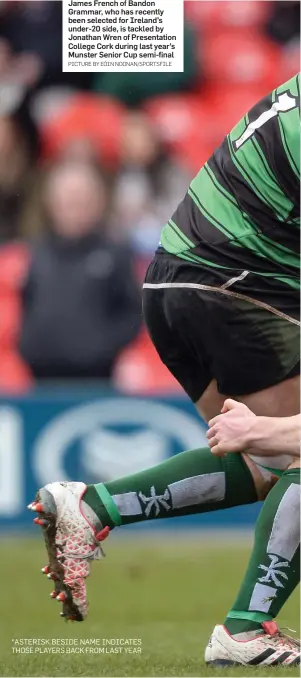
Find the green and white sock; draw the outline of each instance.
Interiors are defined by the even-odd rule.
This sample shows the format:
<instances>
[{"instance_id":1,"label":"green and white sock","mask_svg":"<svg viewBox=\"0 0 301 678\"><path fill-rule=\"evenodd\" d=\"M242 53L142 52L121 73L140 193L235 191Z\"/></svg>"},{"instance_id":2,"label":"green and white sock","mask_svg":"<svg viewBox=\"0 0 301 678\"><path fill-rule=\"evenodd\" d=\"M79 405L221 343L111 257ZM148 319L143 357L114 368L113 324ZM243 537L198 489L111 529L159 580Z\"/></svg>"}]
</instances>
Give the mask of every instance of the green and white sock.
<instances>
[{"instance_id":1,"label":"green and white sock","mask_svg":"<svg viewBox=\"0 0 301 678\"><path fill-rule=\"evenodd\" d=\"M225 625L230 634L234 635L261 629L261 622L269 621L276 617L300 580L300 468L285 471L266 499L257 521L253 551L243 583L232 609L228 614Z\"/></svg>"},{"instance_id":2,"label":"green and white sock","mask_svg":"<svg viewBox=\"0 0 301 678\"><path fill-rule=\"evenodd\" d=\"M124 525L154 519L159 519L207 512L255 502L258 500L257 493L252 476L241 455L233 453L221 458L213 456L208 447L184 452L173 457L154 467L133 475L103 484L89 486L82 500L89 505L104 526L108 525L111 529L117 525Z\"/></svg>"}]
</instances>

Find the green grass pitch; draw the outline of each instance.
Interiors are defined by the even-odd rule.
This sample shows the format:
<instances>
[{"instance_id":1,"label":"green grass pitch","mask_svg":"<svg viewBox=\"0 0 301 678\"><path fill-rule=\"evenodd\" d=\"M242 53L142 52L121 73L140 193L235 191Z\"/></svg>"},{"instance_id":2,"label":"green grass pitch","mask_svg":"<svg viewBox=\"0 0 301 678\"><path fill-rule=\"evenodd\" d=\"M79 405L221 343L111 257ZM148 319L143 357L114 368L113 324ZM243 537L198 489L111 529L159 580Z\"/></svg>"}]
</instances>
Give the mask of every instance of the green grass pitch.
<instances>
[{"instance_id":1,"label":"green grass pitch","mask_svg":"<svg viewBox=\"0 0 301 678\"><path fill-rule=\"evenodd\" d=\"M232 669L211 669L204 664L204 649L214 624L223 621L225 613L233 601L243 574L250 550L250 541L225 535L215 541L198 531L183 537L180 531L165 536L149 532L148 536L116 531L106 543L107 558L93 565L92 575L88 581L90 613L85 623L66 623L58 616L62 605L50 599L51 583L39 570L46 563L43 541L38 539L13 537L2 540L0 548L1 583L0 676L192 676L298 676L298 668ZM281 613L279 624L299 630L299 596L296 592ZM112 648L111 639L141 639L141 645L124 647L141 647L141 653L100 653L98 647ZM48 645L30 646L36 651L26 654L14 651L24 639L49 641ZM67 646L59 645L65 638L76 647L89 648L82 654L61 652ZM41 653L39 649L54 646L61 649L55 654Z\"/></svg>"}]
</instances>

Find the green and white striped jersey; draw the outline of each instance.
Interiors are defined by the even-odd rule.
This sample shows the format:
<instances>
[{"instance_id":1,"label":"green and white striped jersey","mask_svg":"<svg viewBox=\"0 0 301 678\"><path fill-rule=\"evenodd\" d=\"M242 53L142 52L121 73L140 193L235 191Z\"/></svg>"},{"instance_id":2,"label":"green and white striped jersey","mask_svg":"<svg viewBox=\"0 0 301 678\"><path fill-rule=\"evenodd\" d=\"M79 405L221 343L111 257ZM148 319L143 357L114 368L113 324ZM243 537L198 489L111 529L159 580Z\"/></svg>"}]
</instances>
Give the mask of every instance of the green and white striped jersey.
<instances>
[{"instance_id":1,"label":"green and white striped jersey","mask_svg":"<svg viewBox=\"0 0 301 678\"><path fill-rule=\"evenodd\" d=\"M160 246L170 253L194 264L236 271L246 269L260 275L273 277L295 289L299 288L299 256L300 134L300 78L299 74L280 86L254 106L234 128L192 181L185 197L162 232Z\"/></svg>"}]
</instances>

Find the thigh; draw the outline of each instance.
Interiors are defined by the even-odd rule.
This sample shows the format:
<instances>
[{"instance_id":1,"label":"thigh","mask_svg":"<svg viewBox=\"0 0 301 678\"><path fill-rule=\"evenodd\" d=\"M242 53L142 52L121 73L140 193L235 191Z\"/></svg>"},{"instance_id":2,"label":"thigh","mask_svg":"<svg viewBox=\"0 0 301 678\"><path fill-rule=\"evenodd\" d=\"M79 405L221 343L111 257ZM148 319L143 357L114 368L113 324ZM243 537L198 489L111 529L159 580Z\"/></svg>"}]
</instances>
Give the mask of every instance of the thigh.
<instances>
[{"instance_id":1,"label":"thigh","mask_svg":"<svg viewBox=\"0 0 301 678\"><path fill-rule=\"evenodd\" d=\"M208 333L206 340L212 353L213 374L217 381L219 391L235 397L239 396L244 397L276 386L289 378L299 374L300 344L300 336L299 323L293 318L286 317L275 309L268 309L254 301L245 299L228 290L209 292L207 301Z\"/></svg>"},{"instance_id":2,"label":"thigh","mask_svg":"<svg viewBox=\"0 0 301 678\"><path fill-rule=\"evenodd\" d=\"M220 414L224 403L228 396L221 394L218 390L217 383L214 378L210 383L205 391L195 404L197 410L199 414L207 424L211 419Z\"/></svg>"},{"instance_id":3,"label":"thigh","mask_svg":"<svg viewBox=\"0 0 301 678\"><path fill-rule=\"evenodd\" d=\"M300 413L300 374L291 377L276 385L265 389L256 393L245 395L241 395L235 399L246 404L256 415L276 417L289 417Z\"/></svg>"},{"instance_id":4,"label":"thigh","mask_svg":"<svg viewBox=\"0 0 301 678\"><path fill-rule=\"evenodd\" d=\"M160 358L194 403L198 401L200 395L205 392L212 379L210 365L205 351L201 351L199 355L195 354L190 343L185 341L177 326L181 303L176 291L172 291L173 299L172 309L169 304L171 291L167 290L156 289L156 290L145 288L143 292L143 316L151 340ZM187 327L187 332L191 331Z\"/></svg>"}]
</instances>

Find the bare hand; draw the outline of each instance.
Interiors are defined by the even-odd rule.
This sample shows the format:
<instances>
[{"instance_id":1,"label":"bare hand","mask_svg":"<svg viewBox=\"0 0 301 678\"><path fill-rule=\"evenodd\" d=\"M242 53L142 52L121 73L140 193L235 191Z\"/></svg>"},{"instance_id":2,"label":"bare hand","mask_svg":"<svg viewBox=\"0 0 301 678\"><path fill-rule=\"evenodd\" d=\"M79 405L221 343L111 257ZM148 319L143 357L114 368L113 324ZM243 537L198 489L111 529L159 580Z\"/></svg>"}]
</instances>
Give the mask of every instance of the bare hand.
<instances>
[{"instance_id":1,"label":"bare hand","mask_svg":"<svg viewBox=\"0 0 301 678\"><path fill-rule=\"evenodd\" d=\"M227 399L222 407L221 414L209 421L209 429L207 432L208 443L212 453L217 456L224 456L226 453L241 452L250 446L251 435L250 435L257 417L247 406L232 399Z\"/></svg>"}]
</instances>

